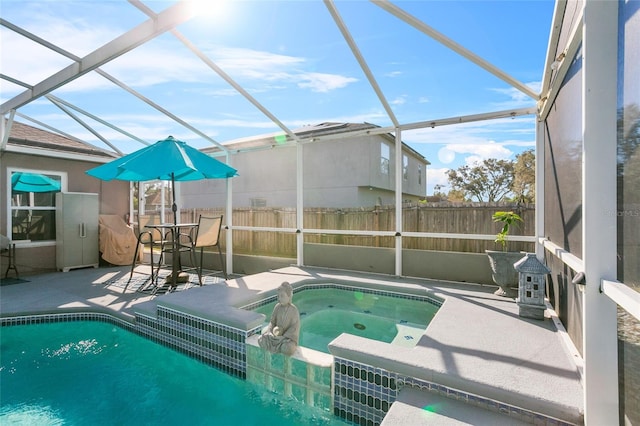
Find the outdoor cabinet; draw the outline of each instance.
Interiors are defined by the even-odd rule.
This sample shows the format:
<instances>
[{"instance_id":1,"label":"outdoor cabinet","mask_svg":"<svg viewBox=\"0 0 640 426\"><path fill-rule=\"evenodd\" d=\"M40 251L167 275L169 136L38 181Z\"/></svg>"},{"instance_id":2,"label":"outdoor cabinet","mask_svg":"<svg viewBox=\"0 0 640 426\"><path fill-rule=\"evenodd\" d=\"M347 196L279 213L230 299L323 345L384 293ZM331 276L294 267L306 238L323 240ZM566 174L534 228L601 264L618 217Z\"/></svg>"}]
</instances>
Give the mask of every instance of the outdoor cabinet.
<instances>
[{"instance_id":1,"label":"outdoor cabinet","mask_svg":"<svg viewBox=\"0 0 640 426\"><path fill-rule=\"evenodd\" d=\"M56 268L65 272L73 268L88 267L92 266L97 269L99 262L99 205L98 194L88 193L61 193L56 193Z\"/></svg>"}]
</instances>

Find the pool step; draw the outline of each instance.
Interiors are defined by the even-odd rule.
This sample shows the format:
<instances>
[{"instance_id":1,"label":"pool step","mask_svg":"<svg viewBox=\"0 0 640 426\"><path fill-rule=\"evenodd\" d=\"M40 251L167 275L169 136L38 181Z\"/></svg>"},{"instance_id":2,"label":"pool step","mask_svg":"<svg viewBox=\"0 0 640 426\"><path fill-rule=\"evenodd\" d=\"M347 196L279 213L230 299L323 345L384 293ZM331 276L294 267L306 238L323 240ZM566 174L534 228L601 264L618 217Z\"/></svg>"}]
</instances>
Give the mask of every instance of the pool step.
<instances>
[{"instance_id":1,"label":"pool step","mask_svg":"<svg viewBox=\"0 0 640 426\"><path fill-rule=\"evenodd\" d=\"M462 401L456 400L431 392L414 388L406 387L399 392L397 400L392 404L380 426L416 426L427 425L432 426L485 425L500 426L504 425L515 426L533 424L529 421L519 420L509 416L481 408Z\"/></svg>"},{"instance_id":2,"label":"pool step","mask_svg":"<svg viewBox=\"0 0 640 426\"><path fill-rule=\"evenodd\" d=\"M398 331L396 336L391 344L410 348L415 346L420 339L424 333L424 327L420 328L413 325L405 324L395 324Z\"/></svg>"}]
</instances>

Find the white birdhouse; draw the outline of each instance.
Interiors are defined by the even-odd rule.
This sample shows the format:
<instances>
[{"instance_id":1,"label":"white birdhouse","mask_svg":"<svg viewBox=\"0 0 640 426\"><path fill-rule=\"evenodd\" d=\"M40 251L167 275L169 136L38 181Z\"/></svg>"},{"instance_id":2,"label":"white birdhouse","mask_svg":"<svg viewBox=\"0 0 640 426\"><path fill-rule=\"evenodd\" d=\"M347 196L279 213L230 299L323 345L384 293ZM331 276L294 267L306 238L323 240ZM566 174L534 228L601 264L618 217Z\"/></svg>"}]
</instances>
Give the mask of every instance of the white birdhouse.
<instances>
[{"instance_id":1,"label":"white birdhouse","mask_svg":"<svg viewBox=\"0 0 640 426\"><path fill-rule=\"evenodd\" d=\"M519 316L537 319L544 319L545 301L545 283L546 275L552 272L544 264L539 261L534 253L527 253L527 255L513 265L519 275L519 281L518 298L515 300L519 307Z\"/></svg>"}]
</instances>

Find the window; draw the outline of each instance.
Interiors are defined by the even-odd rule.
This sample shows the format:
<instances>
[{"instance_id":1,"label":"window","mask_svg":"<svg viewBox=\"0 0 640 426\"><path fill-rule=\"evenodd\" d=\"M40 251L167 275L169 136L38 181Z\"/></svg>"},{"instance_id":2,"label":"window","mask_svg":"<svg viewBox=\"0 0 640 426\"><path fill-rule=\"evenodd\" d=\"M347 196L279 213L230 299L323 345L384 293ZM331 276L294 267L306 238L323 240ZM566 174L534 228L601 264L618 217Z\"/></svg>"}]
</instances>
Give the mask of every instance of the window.
<instances>
[{"instance_id":1,"label":"window","mask_svg":"<svg viewBox=\"0 0 640 426\"><path fill-rule=\"evenodd\" d=\"M7 191L10 195L9 212L11 231L11 239L15 241L20 240L42 241L55 240L56 236L55 221L55 193L60 192L66 182L66 173L57 172L21 169L8 169L8 181L9 186Z\"/></svg>"},{"instance_id":2,"label":"window","mask_svg":"<svg viewBox=\"0 0 640 426\"><path fill-rule=\"evenodd\" d=\"M418 165L418 170L417 168L418 174L418 185L422 185L422 165Z\"/></svg>"},{"instance_id":3,"label":"window","mask_svg":"<svg viewBox=\"0 0 640 426\"><path fill-rule=\"evenodd\" d=\"M389 174L390 154L390 146L383 142L381 144L381 157L380 170L381 174L387 175Z\"/></svg>"},{"instance_id":4,"label":"window","mask_svg":"<svg viewBox=\"0 0 640 426\"><path fill-rule=\"evenodd\" d=\"M251 207L259 208L257 207L267 207L267 202L266 198L252 198L250 199Z\"/></svg>"},{"instance_id":5,"label":"window","mask_svg":"<svg viewBox=\"0 0 640 426\"><path fill-rule=\"evenodd\" d=\"M403 155L403 180L408 181L409 173L409 164L408 157L405 155Z\"/></svg>"}]
</instances>

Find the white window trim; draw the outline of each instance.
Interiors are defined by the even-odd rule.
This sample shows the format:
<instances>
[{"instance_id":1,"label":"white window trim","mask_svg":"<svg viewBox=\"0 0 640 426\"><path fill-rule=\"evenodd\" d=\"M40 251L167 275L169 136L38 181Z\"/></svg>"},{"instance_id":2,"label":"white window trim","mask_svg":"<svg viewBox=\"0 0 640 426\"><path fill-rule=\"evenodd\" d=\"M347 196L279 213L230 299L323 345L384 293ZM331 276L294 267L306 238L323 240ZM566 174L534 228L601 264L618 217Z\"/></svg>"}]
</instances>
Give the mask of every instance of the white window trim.
<instances>
[{"instance_id":1,"label":"white window trim","mask_svg":"<svg viewBox=\"0 0 640 426\"><path fill-rule=\"evenodd\" d=\"M11 176L13 172L19 172L36 173L48 175L56 175L61 177L61 192L67 192L68 186L68 173L64 171L39 169L34 169L19 167L7 167L5 180L6 184L6 228L5 230L7 237L11 238L12 234L12 226L11 219L13 209L11 203ZM55 244L55 240L29 241L31 240L16 240L15 243L27 247L50 246ZM35 207L31 210L50 210L50 208Z\"/></svg>"}]
</instances>

